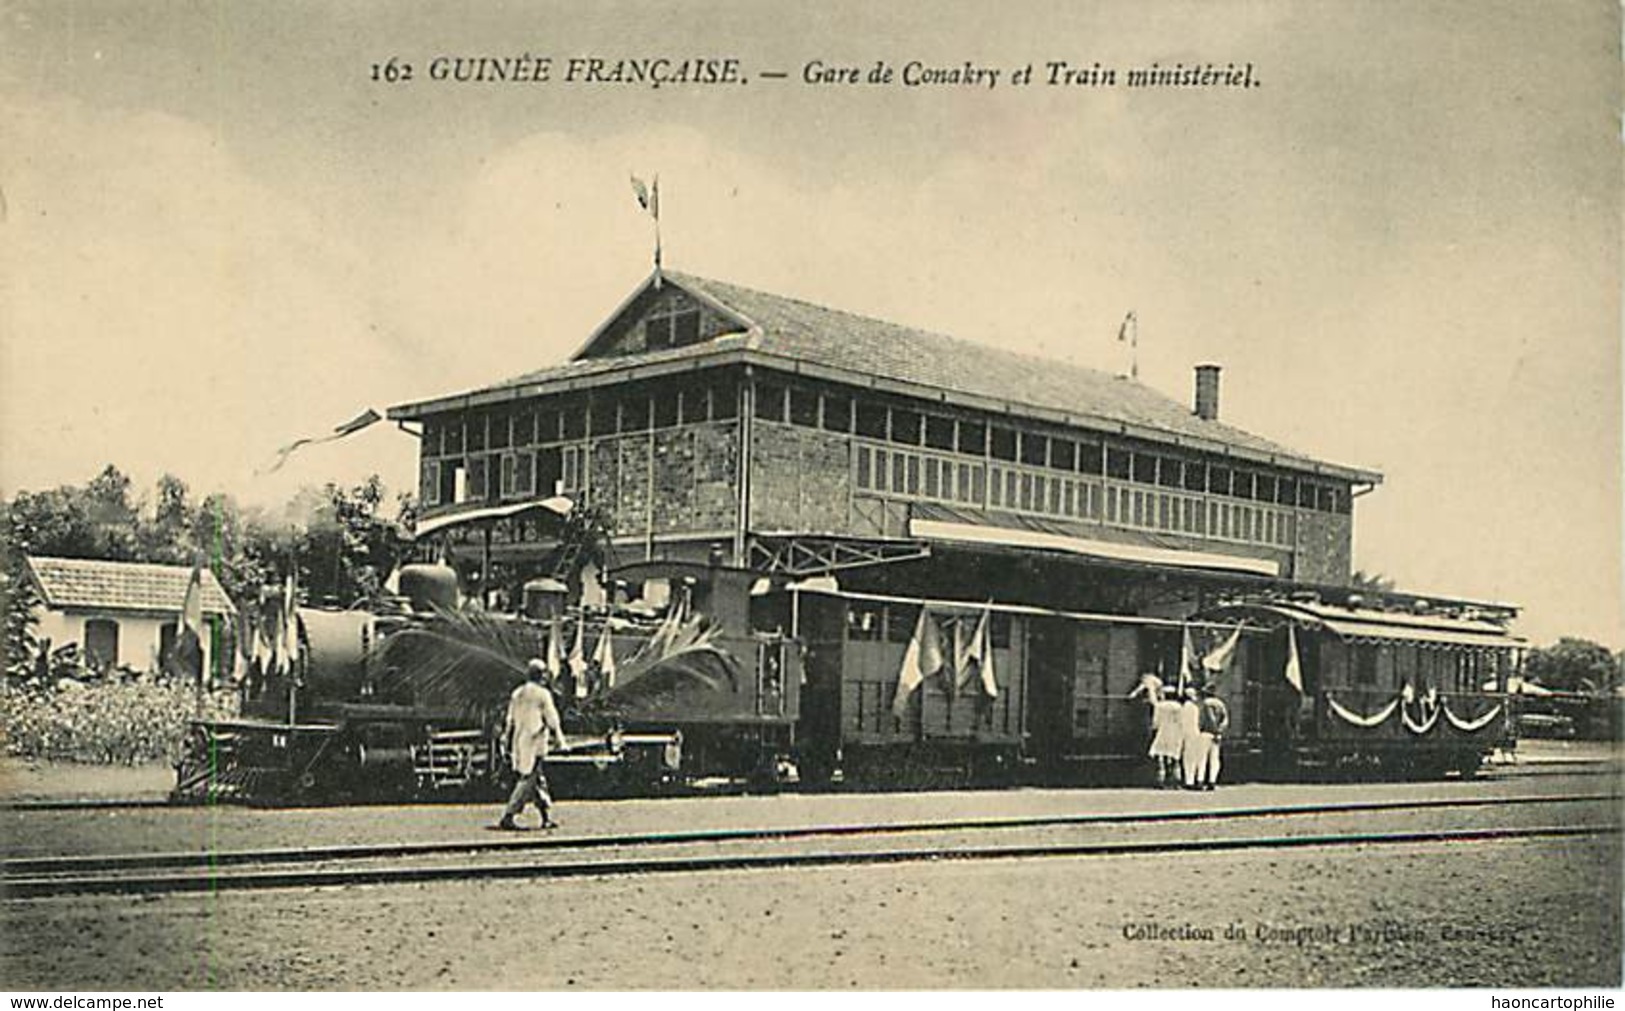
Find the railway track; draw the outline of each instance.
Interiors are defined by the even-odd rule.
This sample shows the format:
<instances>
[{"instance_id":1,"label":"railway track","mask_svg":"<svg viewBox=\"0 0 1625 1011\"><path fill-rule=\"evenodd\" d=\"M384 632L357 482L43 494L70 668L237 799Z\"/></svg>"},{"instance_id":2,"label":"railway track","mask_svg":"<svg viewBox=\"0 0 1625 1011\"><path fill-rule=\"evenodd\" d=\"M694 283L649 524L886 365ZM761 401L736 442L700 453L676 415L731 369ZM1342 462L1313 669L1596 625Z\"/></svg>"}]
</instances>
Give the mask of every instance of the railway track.
<instances>
[{"instance_id":1,"label":"railway track","mask_svg":"<svg viewBox=\"0 0 1625 1011\"><path fill-rule=\"evenodd\" d=\"M1236 833L1238 826L1273 820L1290 829L1314 818L1344 819L1382 813L1545 806L1602 807L1605 813L1615 812L1622 797L1614 792L1523 797L1431 799L1154 812L1021 817L567 836L287 849L19 858L0 863L6 900L78 894L153 894L536 877L567 877L956 860L1110 855L1412 843L1455 843L1504 839L1618 835L1618 821L1380 831ZM1136 829L1203 824L1220 832L1203 837L1075 839L1057 833L1129 825ZM1040 842L986 844L985 839L998 832L1038 834ZM785 842L825 839L823 850L784 849ZM925 838L926 845L876 845L906 834Z\"/></svg>"}]
</instances>

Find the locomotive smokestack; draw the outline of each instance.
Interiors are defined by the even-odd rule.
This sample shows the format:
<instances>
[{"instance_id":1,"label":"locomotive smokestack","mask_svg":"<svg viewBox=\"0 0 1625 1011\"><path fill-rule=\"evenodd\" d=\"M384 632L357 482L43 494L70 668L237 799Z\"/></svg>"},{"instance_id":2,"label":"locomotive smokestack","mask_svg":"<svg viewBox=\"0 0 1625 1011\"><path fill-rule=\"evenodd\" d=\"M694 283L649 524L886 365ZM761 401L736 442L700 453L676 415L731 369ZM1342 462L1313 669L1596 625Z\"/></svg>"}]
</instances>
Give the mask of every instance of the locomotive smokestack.
<instances>
[{"instance_id":1,"label":"locomotive smokestack","mask_svg":"<svg viewBox=\"0 0 1625 1011\"><path fill-rule=\"evenodd\" d=\"M1219 412L1219 398L1221 365L1213 364L1200 364L1195 367L1195 396L1194 413L1203 420L1211 421L1217 420Z\"/></svg>"}]
</instances>

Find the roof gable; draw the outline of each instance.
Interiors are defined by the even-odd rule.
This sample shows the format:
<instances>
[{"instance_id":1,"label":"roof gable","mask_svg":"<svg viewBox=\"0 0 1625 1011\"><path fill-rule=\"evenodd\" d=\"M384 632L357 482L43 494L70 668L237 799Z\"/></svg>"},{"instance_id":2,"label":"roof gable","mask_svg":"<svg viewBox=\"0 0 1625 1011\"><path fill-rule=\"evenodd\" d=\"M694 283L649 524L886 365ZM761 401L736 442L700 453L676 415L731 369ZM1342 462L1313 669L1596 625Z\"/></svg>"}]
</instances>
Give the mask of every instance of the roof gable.
<instances>
[{"instance_id":1,"label":"roof gable","mask_svg":"<svg viewBox=\"0 0 1625 1011\"><path fill-rule=\"evenodd\" d=\"M106 610L179 613L183 605L192 571L189 567L75 558L29 557L28 562L45 605L54 610ZM212 572L205 567L201 577L204 613L229 614L236 610Z\"/></svg>"},{"instance_id":2,"label":"roof gable","mask_svg":"<svg viewBox=\"0 0 1625 1011\"><path fill-rule=\"evenodd\" d=\"M701 344L750 330L751 323L723 304L685 285L665 283L666 275L652 276L605 321L572 357L571 361L611 358L664 351Z\"/></svg>"}]
</instances>

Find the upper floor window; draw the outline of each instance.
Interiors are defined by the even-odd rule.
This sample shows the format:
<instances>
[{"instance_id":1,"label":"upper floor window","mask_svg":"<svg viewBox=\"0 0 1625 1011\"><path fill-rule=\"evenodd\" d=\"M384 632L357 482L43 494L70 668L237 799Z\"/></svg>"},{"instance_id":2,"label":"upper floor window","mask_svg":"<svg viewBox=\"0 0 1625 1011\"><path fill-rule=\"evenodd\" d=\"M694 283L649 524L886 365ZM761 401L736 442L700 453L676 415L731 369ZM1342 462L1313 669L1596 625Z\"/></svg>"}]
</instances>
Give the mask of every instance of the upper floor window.
<instances>
[{"instance_id":1,"label":"upper floor window","mask_svg":"<svg viewBox=\"0 0 1625 1011\"><path fill-rule=\"evenodd\" d=\"M690 344L699 340L700 314L699 309L686 309L672 313L650 316L645 322L645 335L647 349L654 350Z\"/></svg>"}]
</instances>

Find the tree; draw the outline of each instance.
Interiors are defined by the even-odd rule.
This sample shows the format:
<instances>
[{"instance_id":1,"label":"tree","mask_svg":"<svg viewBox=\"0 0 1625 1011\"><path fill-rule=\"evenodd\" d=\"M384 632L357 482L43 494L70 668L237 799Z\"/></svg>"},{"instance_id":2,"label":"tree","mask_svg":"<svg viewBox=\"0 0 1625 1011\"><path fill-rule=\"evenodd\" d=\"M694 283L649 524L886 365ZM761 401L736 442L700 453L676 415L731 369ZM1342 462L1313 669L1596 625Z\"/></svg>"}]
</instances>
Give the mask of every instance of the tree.
<instances>
[{"instance_id":1,"label":"tree","mask_svg":"<svg viewBox=\"0 0 1625 1011\"><path fill-rule=\"evenodd\" d=\"M385 492L382 481L374 474L361 484L348 489L331 483L323 489L322 499L313 511L300 551L300 579L313 599L327 599L344 605L380 597L386 577L405 554L407 545L396 522L379 515ZM403 497L399 505L400 513L409 514L410 500Z\"/></svg>"},{"instance_id":2,"label":"tree","mask_svg":"<svg viewBox=\"0 0 1625 1011\"><path fill-rule=\"evenodd\" d=\"M1531 650L1525 663L1525 676L1530 680L1550 689L1591 693L1609 691L1620 682L1620 669L1613 654L1605 647L1589 640L1565 637L1552 646Z\"/></svg>"}]
</instances>

